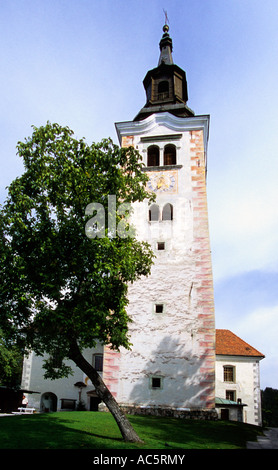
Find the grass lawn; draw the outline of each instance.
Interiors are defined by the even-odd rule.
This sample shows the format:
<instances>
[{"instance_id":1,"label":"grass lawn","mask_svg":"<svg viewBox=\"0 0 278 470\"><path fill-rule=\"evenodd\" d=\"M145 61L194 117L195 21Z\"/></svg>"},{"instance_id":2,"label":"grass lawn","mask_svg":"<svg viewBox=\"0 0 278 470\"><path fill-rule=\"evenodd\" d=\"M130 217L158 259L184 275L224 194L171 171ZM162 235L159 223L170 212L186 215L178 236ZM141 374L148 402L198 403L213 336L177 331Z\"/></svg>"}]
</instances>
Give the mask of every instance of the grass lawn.
<instances>
[{"instance_id":1,"label":"grass lawn","mask_svg":"<svg viewBox=\"0 0 278 470\"><path fill-rule=\"evenodd\" d=\"M162 449L166 450L175 449L239 449L246 448L246 441L255 440L262 429L255 426L240 423L225 421L201 421L154 417L130 416L128 418L139 435L144 441L143 445L125 443L112 416L108 413L102 412L74 412L61 412L46 414L41 414L0 417L0 449Z\"/></svg>"}]
</instances>

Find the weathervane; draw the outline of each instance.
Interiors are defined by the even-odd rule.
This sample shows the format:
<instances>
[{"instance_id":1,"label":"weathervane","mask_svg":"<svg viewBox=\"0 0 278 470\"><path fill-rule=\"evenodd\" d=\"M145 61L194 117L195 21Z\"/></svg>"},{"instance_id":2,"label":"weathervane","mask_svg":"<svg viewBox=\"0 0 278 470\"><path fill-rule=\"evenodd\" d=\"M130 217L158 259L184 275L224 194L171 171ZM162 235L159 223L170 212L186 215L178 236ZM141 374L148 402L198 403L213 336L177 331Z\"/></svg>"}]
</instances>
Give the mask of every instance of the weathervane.
<instances>
[{"instance_id":1,"label":"weathervane","mask_svg":"<svg viewBox=\"0 0 278 470\"><path fill-rule=\"evenodd\" d=\"M167 15L167 11L163 9L163 10L165 17L165 25L169 25L169 20Z\"/></svg>"}]
</instances>

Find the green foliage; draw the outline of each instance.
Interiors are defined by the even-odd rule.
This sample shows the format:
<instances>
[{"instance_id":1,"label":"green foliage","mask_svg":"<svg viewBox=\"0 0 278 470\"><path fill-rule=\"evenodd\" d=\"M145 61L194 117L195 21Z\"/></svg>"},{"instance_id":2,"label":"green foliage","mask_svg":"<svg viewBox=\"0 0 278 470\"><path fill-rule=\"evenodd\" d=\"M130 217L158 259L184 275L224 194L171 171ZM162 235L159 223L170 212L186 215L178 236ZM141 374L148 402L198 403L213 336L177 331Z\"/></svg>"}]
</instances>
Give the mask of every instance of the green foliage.
<instances>
[{"instance_id":1,"label":"green foliage","mask_svg":"<svg viewBox=\"0 0 278 470\"><path fill-rule=\"evenodd\" d=\"M2 283L0 287L0 326L7 339L16 341L27 349L32 349L38 354L48 353L50 357L67 358L71 338L77 339L80 348L93 347L97 341L112 344L113 348L129 347L128 326L130 319L127 314L127 284L150 273L153 257L150 245L132 238L109 237L108 231L105 238L88 239L85 234L85 225L89 217L85 215L85 207L92 202L101 203L107 211L108 195L115 194L117 203L141 201L152 198L145 189L147 178L142 169L141 157L133 147L121 149L108 139L89 145L82 139L76 141L70 128L48 123L45 127L34 128L32 137L18 143L18 154L23 160L25 172L11 183L7 200L0 212L0 239L1 275ZM47 375L57 378L57 368L51 366L51 359L46 366ZM61 366L60 373L67 374L68 370Z\"/></svg>"},{"instance_id":2,"label":"green foliage","mask_svg":"<svg viewBox=\"0 0 278 470\"><path fill-rule=\"evenodd\" d=\"M86 405L82 399L80 402L79 400L76 406L76 411L86 411Z\"/></svg>"},{"instance_id":3,"label":"green foliage","mask_svg":"<svg viewBox=\"0 0 278 470\"><path fill-rule=\"evenodd\" d=\"M266 387L265 390L261 390L262 410L263 425L269 427L278 427L278 390L270 388L271 387Z\"/></svg>"},{"instance_id":4,"label":"green foliage","mask_svg":"<svg viewBox=\"0 0 278 470\"><path fill-rule=\"evenodd\" d=\"M15 388L19 387L21 378L23 355L21 349L17 347L17 345L6 340L1 330L0 331L0 385L2 385L10 387Z\"/></svg>"}]
</instances>

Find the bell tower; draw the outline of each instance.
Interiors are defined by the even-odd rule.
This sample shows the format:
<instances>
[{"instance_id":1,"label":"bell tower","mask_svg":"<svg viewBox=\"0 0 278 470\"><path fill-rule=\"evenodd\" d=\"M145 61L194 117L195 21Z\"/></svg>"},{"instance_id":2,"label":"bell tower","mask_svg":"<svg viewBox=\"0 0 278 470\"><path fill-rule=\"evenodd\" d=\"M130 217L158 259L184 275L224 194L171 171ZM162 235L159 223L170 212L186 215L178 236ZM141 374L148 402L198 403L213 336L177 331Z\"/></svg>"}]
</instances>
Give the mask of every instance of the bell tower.
<instances>
[{"instance_id":1,"label":"bell tower","mask_svg":"<svg viewBox=\"0 0 278 470\"><path fill-rule=\"evenodd\" d=\"M143 82L146 93L146 103L133 120L115 124L121 147L134 146L142 156L149 179L147 184L148 190L156 194L156 202L149 207L148 201L134 204L133 221L138 239L146 241L151 245L156 257L150 276L142 279L129 286L129 301L128 312L133 321L129 328L132 346L130 351L122 350L117 354L106 351L107 362L104 355L104 379L120 404L126 408L148 413L162 414L167 412L174 417L184 413L193 418L198 410L210 417L215 415L215 332L213 286L208 221L206 186L206 169L209 123L209 115L196 116L187 105L188 96L185 71L173 63L172 52L173 48L168 25L165 25L160 43L160 55L157 67L147 72Z\"/></svg>"},{"instance_id":2,"label":"bell tower","mask_svg":"<svg viewBox=\"0 0 278 470\"><path fill-rule=\"evenodd\" d=\"M140 120L144 119L155 112L169 112L177 116L185 117L194 115L194 112L187 106L188 96L186 74L182 69L173 63L172 52L173 48L172 44L172 40L169 34L169 27L166 23L163 28L164 33L159 43L160 51L159 61L157 67L147 72L143 82L146 93L146 104L140 111L134 120Z\"/></svg>"}]
</instances>

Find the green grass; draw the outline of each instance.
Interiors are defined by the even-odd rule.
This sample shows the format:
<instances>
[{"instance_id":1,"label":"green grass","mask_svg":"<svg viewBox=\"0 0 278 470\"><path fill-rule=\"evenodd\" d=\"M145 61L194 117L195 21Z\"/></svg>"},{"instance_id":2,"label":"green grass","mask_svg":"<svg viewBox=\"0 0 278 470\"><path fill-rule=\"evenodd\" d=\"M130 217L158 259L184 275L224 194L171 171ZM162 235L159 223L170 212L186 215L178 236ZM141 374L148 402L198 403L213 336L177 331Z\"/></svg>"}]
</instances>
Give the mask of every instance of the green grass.
<instances>
[{"instance_id":1,"label":"green grass","mask_svg":"<svg viewBox=\"0 0 278 470\"><path fill-rule=\"evenodd\" d=\"M201 421L139 416L129 416L128 418L139 435L144 441L144 445L125 443L122 439L116 423L110 413L98 412L60 412L56 413L0 417L0 449L162 449L166 450L173 449L237 449L246 448L246 441L255 440L262 429L255 426L240 423L224 421Z\"/></svg>"}]
</instances>

